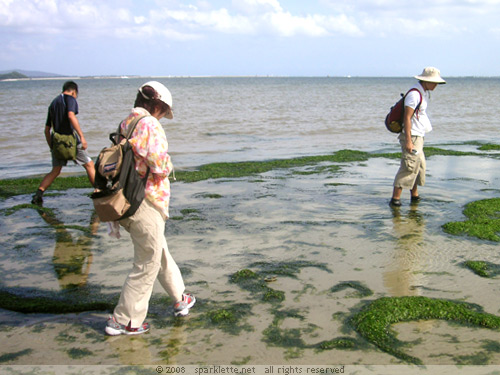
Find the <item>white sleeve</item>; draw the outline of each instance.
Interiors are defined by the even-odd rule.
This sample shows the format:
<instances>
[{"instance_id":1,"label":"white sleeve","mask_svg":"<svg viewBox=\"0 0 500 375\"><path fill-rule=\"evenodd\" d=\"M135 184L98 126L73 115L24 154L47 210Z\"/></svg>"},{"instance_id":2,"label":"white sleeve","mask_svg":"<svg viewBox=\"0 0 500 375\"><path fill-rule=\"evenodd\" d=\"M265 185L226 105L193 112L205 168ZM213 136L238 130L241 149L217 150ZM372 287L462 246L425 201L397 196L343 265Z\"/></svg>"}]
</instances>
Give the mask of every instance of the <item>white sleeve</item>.
<instances>
[{"instance_id":1,"label":"white sleeve","mask_svg":"<svg viewBox=\"0 0 500 375\"><path fill-rule=\"evenodd\" d=\"M419 92L420 91L414 90L410 92L409 92L407 96L405 98L404 105L409 107L413 109L416 109L417 105L421 102L421 96Z\"/></svg>"}]
</instances>

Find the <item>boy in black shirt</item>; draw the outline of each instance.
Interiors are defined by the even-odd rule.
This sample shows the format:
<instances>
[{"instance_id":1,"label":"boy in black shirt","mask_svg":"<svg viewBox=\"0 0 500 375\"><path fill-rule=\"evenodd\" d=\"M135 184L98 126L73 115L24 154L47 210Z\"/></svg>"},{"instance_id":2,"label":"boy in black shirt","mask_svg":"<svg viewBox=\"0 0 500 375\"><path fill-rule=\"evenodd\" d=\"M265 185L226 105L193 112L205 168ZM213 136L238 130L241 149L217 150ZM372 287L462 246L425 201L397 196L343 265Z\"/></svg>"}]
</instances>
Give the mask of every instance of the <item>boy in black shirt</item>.
<instances>
[{"instance_id":1,"label":"boy in black shirt","mask_svg":"<svg viewBox=\"0 0 500 375\"><path fill-rule=\"evenodd\" d=\"M45 130L45 137L48 145L52 150L52 134L51 129L61 134L71 134L75 133L77 140L77 154L75 162L83 166L87 173L90 183L94 184L95 171L94 164L87 152L87 143L76 117L78 113L78 104L76 100L78 93L78 87L76 83L72 81L68 81L63 86L62 93L53 100L49 107ZM52 153L52 170L44 178L32 199L32 203L40 205L43 203L43 193L61 173L62 167L67 165L67 160L63 160L57 159Z\"/></svg>"}]
</instances>

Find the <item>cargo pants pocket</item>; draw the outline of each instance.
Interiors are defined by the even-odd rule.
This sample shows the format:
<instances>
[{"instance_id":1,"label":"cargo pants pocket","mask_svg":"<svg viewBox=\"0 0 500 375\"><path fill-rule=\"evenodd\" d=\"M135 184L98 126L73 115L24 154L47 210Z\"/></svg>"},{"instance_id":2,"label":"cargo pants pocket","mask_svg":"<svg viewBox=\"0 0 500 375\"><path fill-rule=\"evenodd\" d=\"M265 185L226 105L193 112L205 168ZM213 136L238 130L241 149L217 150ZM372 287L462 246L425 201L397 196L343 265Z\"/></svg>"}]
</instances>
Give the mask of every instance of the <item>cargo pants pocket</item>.
<instances>
[{"instance_id":1,"label":"cargo pants pocket","mask_svg":"<svg viewBox=\"0 0 500 375\"><path fill-rule=\"evenodd\" d=\"M417 155L411 154L406 154L403 159L404 167L405 165L406 170L412 173L413 173L417 172L419 164L419 158Z\"/></svg>"}]
</instances>

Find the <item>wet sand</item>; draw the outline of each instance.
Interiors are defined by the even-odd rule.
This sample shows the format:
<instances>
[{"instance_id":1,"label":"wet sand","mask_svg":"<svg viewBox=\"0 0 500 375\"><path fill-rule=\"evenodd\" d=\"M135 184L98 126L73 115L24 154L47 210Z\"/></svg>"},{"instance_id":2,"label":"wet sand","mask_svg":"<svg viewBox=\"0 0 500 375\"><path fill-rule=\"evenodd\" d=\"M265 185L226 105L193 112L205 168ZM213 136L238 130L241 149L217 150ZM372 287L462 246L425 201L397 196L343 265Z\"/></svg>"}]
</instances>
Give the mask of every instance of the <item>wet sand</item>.
<instances>
[{"instance_id":1,"label":"wet sand","mask_svg":"<svg viewBox=\"0 0 500 375\"><path fill-rule=\"evenodd\" d=\"M157 284L148 320L153 325L150 333L136 337L108 337L103 334L108 311L91 311L63 314L24 314L0 309L0 365L34 365L241 364L299 364L390 365L407 363L363 339L346 321L365 303L383 297L416 296L464 301L478 305L488 313L500 316L499 279L481 278L459 264L470 259L500 263L497 243L443 233L441 226L447 222L463 220L462 209L467 202L499 196L499 159L471 156L435 156L428 159L427 185L421 189L422 202L411 206L406 191L401 209L394 210L387 206L399 160L372 158L364 162L342 163L337 171L329 163L272 171L252 177L172 184L171 220L167 222L167 239L170 250L183 272L188 292L194 293L198 300L189 317L179 320L172 317L171 304ZM57 222L31 208L22 209L8 216L3 214L0 229L3 245L0 261L3 290L39 294L75 290L106 296L108 302L117 296L130 267L133 250L125 230L120 241L107 236L105 225L95 221L88 189L74 189L47 196L43 206L53 208ZM403 349L427 365L485 364L500 365L500 331L463 326L438 320L399 323L392 328L406 344ZM276 274L276 280L266 285L284 293L284 301L271 303L263 301L260 295L231 282L231 275L244 268L256 271L273 264L300 265L294 276ZM353 348L321 351L313 348L314 344L340 337L352 338L356 343ZM232 310L237 305L247 313L226 324L214 324L209 311ZM353 288L332 291L333 287L345 281L366 287L373 294L363 295ZM29 196L16 196L0 203L2 209L29 202Z\"/></svg>"}]
</instances>

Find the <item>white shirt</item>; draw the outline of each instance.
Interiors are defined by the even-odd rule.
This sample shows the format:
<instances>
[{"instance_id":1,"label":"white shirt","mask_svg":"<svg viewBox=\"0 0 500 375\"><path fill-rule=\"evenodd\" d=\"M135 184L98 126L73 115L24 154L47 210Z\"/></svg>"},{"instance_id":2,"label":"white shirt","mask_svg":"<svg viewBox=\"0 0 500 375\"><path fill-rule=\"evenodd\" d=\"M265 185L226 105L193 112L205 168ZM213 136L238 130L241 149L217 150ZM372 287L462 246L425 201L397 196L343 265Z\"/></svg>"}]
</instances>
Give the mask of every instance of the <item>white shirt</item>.
<instances>
[{"instance_id":1,"label":"white shirt","mask_svg":"<svg viewBox=\"0 0 500 375\"><path fill-rule=\"evenodd\" d=\"M426 112L428 101L429 96L422 86L419 81L415 86L411 87L418 89L422 96L422 101L418 110L415 114L411 119L412 126L411 129L411 135L424 137L426 133L432 131L432 126L429 118ZM420 101L420 97L419 93L415 91L411 91L405 98L404 105L409 107L415 109Z\"/></svg>"}]
</instances>

